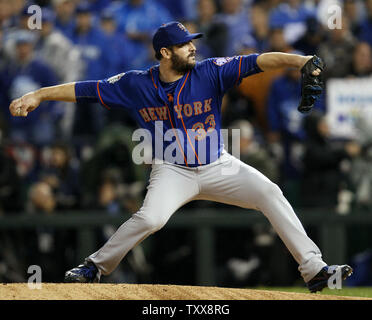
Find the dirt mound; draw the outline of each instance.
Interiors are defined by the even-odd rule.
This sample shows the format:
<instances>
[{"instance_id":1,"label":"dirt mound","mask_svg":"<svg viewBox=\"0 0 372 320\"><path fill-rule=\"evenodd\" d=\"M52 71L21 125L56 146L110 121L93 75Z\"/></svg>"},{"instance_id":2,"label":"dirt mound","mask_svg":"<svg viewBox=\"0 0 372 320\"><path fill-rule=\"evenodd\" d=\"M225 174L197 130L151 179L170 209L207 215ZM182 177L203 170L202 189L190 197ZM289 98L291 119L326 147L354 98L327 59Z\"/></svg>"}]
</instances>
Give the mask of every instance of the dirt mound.
<instances>
[{"instance_id":1,"label":"dirt mound","mask_svg":"<svg viewBox=\"0 0 372 320\"><path fill-rule=\"evenodd\" d=\"M172 285L121 284L74 284L52 283L43 283L41 289L30 289L26 283L15 283L11 284L0 284L0 300L359 300L365 298L336 296L317 294L307 294L286 292L243 289L212 287L184 286Z\"/></svg>"}]
</instances>

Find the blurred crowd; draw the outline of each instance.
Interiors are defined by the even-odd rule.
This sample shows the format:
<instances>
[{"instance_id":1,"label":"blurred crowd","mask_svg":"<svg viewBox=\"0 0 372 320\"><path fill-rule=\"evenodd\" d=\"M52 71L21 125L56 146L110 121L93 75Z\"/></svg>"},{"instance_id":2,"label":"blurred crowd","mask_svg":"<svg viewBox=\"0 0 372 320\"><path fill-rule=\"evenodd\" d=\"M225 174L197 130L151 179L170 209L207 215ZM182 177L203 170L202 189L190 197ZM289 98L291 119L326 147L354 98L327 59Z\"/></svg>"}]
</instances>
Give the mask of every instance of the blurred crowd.
<instances>
[{"instance_id":1,"label":"blurred crowd","mask_svg":"<svg viewBox=\"0 0 372 320\"><path fill-rule=\"evenodd\" d=\"M122 212L136 212L143 201L150 167L133 165L131 154L134 144L131 137L136 125L125 110L107 110L94 103L79 104L60 102L45 102L25 119L11 117L8 108L12 100L38 88L74 81L103 79L131 69L145 69L157 63L154 57L151 41L154 32L161 24L174 20L180 21L192 32L203 32L205 36L195 41L198 59L275 51L320 56L326 62L325 81L332 78L359 78L372 76L372 0L186 0L182 1L162 0L0 0L0 215L17 214L25 211L31 214L53 214L75 210L97 209L112 215ZM222 115L224 128L237 128L241 129L240 148L241 159L259 170L280 186L288 199L296 207L326 207L346 215L354 208L367 208L371 206L372 176L369 169L372 158L372 150L369 144L351 140L332 140L326 119L327 111L326 90L310 115L302 115L297 110L301 89L300 70L279 70L258 74L243 80L239 86L229 91L223 102ZM335 5L341 8L342 18L341 28L329 28L329 7ZM39 250L48 252L48 230L40 230L38 237ZM37 23L33 4L41 8L41 29L34 29ZM188 205L194 209L221 205L205 202L195 202ZM273 235L270 231L258 229L251 236ZM113 230L106 230L102 237L109 237ZM64 241L61 247L67 250L68 246Z\"/></svg>"}]
</instances>

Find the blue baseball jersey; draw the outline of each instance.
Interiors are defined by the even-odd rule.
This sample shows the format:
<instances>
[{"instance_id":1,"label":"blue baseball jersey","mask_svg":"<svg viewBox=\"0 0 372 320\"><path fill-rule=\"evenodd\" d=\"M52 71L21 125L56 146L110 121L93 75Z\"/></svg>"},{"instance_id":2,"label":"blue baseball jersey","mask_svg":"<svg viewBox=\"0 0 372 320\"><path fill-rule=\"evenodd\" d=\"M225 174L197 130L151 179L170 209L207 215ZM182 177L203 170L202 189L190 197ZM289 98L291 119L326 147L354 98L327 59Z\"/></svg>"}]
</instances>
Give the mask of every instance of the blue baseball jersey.
<instances>
[{"instance_id":1,"label":"blue baseball jersey","mask_svg":"<svg viewBox=\"0 0 372 320\"><path fill-rule=\"evenodd\" d=\"M224 146L221 130L221 110L222 98L228 89L240 83L243 78L263 71L256 64L258 54L208 59L196 63L195 67L174 83L164 84L159 80L159 65L144 71L134 70L123 73L107 79L96 81L85 81L77 82L75 88L76 97L78 102L84 100L97 101L108 109L117 107L129 109L130 113L141 128L147 129L152 141L152 157L174 163L191 167L208 164L217 160L220 156Z\"/></svg>"}]
</instances>

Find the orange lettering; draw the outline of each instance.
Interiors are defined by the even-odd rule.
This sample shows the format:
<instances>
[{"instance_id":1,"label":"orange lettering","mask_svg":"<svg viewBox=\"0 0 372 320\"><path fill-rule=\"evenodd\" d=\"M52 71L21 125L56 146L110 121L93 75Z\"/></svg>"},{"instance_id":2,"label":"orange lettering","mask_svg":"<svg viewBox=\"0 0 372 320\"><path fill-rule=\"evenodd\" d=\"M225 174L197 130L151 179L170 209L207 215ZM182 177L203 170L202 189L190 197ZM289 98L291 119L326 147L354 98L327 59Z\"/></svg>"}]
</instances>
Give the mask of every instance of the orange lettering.
<instances>
[{"instance_id":1,"label":"orange lettering","mask_svg":"<svg viewBox=\"0 0 372 320\"><path fill-rule=\"evenodd\" d=\"M212 98L208 99L207 98L204 102L204 112L212 111L211 110L211 106Z\"/></svg>"},{"instance_id":2,"label":"orange lettering","mask_svg":"<svg viewBox=\"0 0 372 320\"><path fill-rule=\"evenodd\" d=\"M177 113L177 118L180 119L182 118L181 109L182 111L182 105L174 105L174 109Z\"/></svg>"},{"instance_id":3,"label":"orange lettering","mask_svg":"<svg viewBox=\"0 0 372 320\"><path fill-rule=\"evenodd\" d=\"M198 122L193 125L192 130L198 134L194 137L194 138L199 141L204 139L206 135L206 131L205 131L203 123L199 122Z\"/></svg>"},{"instance_id":4,"label":"orange lettering","mask_svg":"<svg viewBox=\"0 0 372 320\"><path fill-rule=\"evenodd\" d=\"M144 122L148 122L151 121L151 120L146 110L146 108L142 108L144 109L139 110L139 112L144 120L146 121Z\"/></svg>"},{"instance_id":5,"label":"orange lettering","mask_svg":"<svg viewBox=\"0 0 372 320\"><path fill-rule=\"evenodd\" d=\"M208 124L210 125L207 129L208 132L212 132L214 129L216 125L215 121L214 114L211 114L206 118L205 123L206 124L210 123Z\"/></svg>"},{"instance_id":6,"label":"orange lettering","mask_svg":"<svg viewBox=\"0 0 372 320\"><path fill-rule=\"evenodd\" d=\"M190 104L185 104L183 108L184 114L188 117L190 117L191 116L193 112L192 108Z\"/></svg>"},{"instance_id":7,"label":"orange lettering","mask_svg":"<svg viewBox=\"0 0 372 320\"><path fill-rule=\"evenodd\" d=\"M158 119L155 113L155 108L151 107L149 108L148 109L148 113L150 114L151 120L155 121L156 120Z\"/></svg>"},{"instance_id":8,"label":"orange lettering","mask_svg":"<svg viewBox=\"0 0 372 320\"><path fill-rule=\"evenodd\" d=\"M161 121L162 120L167 120L167 113L166 106L161 106L163 107L156 107L155 109L157 114Z\"/></svg>"},{"instance_id":9,"label":"orange lettering","mask_svg":"<svg viewBox=\"0 0 372 320\"><path fill-rule=\"evenodd\" d=\"M194 105L194 115L198 115L203 113L202 108L203 104L202 106L202 102L198 101L197 101L193 103Z\"/></svg>"}]
</instances>

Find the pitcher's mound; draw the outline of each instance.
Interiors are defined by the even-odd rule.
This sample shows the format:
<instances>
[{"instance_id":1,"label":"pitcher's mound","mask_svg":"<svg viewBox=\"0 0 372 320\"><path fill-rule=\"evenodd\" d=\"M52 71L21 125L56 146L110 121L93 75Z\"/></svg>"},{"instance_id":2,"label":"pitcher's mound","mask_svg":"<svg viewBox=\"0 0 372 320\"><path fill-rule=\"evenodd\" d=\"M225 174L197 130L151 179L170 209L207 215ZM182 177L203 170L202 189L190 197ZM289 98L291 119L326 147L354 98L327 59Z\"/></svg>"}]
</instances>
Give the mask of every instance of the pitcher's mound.
<instances>
[{"instance_id":1,"label":"pitcher's mound","mask_svg":"<svg viewBox=\"0 0 372 320\"><path fill-rule=\"evenodd\" d=\"M336 296L317 294L310 294L260 290L228 288L191 286L167 285L127 284L75 284L53 283L43 283L41 289L30 289L27 283L14 283L10 284L0 284L0 300L356 300L364 299L365 298Z\"/></svg>"}]
</instances>

